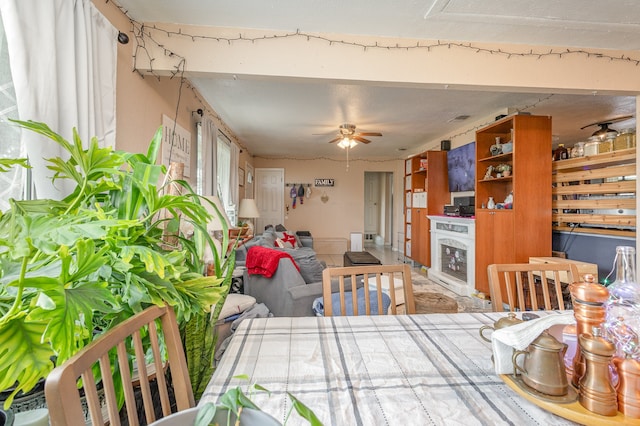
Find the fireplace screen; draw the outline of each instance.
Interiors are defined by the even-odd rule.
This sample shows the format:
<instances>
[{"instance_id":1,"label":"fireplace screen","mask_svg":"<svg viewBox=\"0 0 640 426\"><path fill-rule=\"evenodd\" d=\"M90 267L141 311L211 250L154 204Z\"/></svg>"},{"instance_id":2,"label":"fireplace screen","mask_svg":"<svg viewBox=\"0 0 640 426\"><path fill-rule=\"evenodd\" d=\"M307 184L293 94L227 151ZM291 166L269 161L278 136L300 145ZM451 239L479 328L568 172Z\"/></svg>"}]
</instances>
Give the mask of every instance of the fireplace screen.
<instances>
[{"instance_id":1,"label":"fireplace screen","mask_svg":"<svg viewBox=\"0 0 640 426\"><path fill-rule=\"evenodd\" d=\"M462 281L467 282L467 253L466 249L452 246L445 244L440 244L441 254L441 272Z\"/></svg>"}]
</instances>

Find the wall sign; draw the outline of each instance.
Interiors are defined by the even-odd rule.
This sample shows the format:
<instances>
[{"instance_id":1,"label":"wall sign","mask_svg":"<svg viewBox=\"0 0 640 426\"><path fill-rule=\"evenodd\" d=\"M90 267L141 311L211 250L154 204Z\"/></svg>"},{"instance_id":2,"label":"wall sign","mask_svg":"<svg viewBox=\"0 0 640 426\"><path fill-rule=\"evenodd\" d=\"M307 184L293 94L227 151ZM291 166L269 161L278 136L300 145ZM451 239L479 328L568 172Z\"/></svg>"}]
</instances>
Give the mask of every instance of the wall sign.
<instances>
[{"instance_id":1,"label":"wall sign","mask_svg":"<svg viewBox=\"0 0 640 426\"><path fill-rule=\"evenodd\" d=\"M179 162L184 163L184 177L190 177L190 170L191 156L190 152L191 142L191 133L179 125L175 124L174 120L163 114L162 127L163 134L162 137L162 163L168 168L171 162ZM175 134L172 139L172 134L175 125Z\"/></svg>"},{"instance_id":2,"label":"wall sign","mask_svg":"<svg viewBox=\"0 0 640 426\"><path fill-rule=\"evenodd\" d=\"M335 180L334 179L322 178L316 178L315 181L315 186L318 187L333 187L334 185Z\"/></svg>"}]
</instances>

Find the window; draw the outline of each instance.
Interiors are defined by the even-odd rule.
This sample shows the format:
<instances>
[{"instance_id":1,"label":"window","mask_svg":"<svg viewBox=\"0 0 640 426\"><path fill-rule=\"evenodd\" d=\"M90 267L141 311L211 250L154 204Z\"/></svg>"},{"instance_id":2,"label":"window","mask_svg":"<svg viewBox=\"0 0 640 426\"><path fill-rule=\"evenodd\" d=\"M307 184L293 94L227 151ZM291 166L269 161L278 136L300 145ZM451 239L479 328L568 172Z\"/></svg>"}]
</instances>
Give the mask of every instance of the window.
<instances>
[{"instance_id":1,"label":"window","mask_svg":"<svg viewBox=\"0 0 640 426\"><path fill-rule=\"evenodd\" d=\"M9 57L6 39L2 21L0 18L0 121L7 122L7 118L16 118L18 115L14 86L11 75ZM6 211L9 207L8 201L10 198L19 199L23 198L23 192L25 187L26 171L20 167L14 167L6 173L0 173L0 211ZM20 135L20 130L15 126L4 125L0 127L0 158L15 158L26 157L26 153L21 152Z\"/></svg>"},{"instance_id":2,"label":"window","mask_svg":"<svg viewBox=\"0 0 640 426\"><path fill-rule=\"evenodd\" d=\"M231 142L227 136L220 132L218 132L217 145L217 180L219 196L225 208L226 213L232 224L236 223L236 215L235 206L231 202L231 147Z\"/></svg>"}]
</instances>

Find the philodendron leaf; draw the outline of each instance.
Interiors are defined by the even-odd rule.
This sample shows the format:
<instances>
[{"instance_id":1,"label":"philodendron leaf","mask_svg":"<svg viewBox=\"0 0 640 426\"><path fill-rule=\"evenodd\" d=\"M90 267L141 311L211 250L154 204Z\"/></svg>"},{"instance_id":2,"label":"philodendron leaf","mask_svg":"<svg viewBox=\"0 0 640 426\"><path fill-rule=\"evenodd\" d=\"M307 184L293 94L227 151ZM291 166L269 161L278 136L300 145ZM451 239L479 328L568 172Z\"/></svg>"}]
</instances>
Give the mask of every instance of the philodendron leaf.
<instances>
[{"instance_id":1,"label":"philodendron leaf","mask_svg":"<svg viewBox=\"0 0 640 426\"><path fill-rule=\"evenodd\" d=\"M138 255L140 259L144 264L147 272L157 274L160 278L164 278L166 269L174 270L173 266L169 260L161 253L148 247L142 246L123 246L121 249L121 258L126 262L131 262L134 256Z\"/></svg>"},{"instance_id":2,"label":"philodendron leaf","mask_svg":"<svg viewBox=\"0 0 640 426\"><path fill-rule=\"evenodd\" d=\"M197 300L198 302L205 312L209 311L210 307L216 305L220 300L227 293L228 287L219 285L224 281L224 278L219 278L211 276L205 276L177 283L173 283L177 291L184 294L188 300Z\"/></svg>"},{"instance_id":3,"label":"philodendron leaf","mask_svg":"<svg viewBox=\"0 0 640 426\"><path fill-rule=\"evenodd\" d=\"M55 307L51 309L46 309L51 305L40 305L29 314L29 320L48 322L47 328L44 332L44 338L51 341L51 345L58 356L58 361L63 362L84 345L82 329L92 331L91 320L95 312L111 313L116 312L118 305L117 301L108 289L106 282L85 282L74 284L73 288L59 289L45 292Z\"/></svg>"},{"instance_id":4,"label":"philodendron leaf","mask_svg":"<svg viewBox=\"0 0 640 426\"><path fill-rule=\"evenodd\" d=\"M45 323L26 321L26 313L20 311L17 315L0 319L0 390L5 390L17 385L5 402L4 408L8 409L18 391L28 392L37 384L39 380L46 377L54 367L51 358L54 354L47 342L42 343L41 338L45 328Z\"/></svg>"}]
</instances>

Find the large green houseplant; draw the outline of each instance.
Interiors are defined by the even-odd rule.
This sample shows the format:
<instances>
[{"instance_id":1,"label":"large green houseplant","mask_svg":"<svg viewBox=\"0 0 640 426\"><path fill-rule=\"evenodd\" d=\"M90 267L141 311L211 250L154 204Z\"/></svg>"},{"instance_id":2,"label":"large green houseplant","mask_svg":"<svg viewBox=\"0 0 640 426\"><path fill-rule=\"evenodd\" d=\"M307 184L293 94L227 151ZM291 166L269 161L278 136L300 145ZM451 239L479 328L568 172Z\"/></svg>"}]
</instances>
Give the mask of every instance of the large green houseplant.
<instances>
[{"instance_id":1,"label":"large green houseplant","mask_svg":"<svg viewBox=\"0 0 640 426\"><path fill-rule=\"evenodd\" d=\"M66 178L76 184L73 192L62 200L43 199L24 201L11 200L9 209L0 214L0 391L14 390L4 404L7 409L18 392L27 392L50 372L56 363L62 363L104 330L152 304L169 304L174 307L180 324L184 326L194 319L207 319L211 306L221 307L227 293L235 257L221 253L205 228L211 217L204 205L208 200L196 195L185 181L162 182L168 171L156 162L162 139L160 129L151 141L147 154L134 154L100 147L94 137L85 150L74 128L74 141L66 140L43 123L15 121L22 128L42 134L62 147L69 159L58 157L47 160L55 181ZM209 269L216 272L209 277L204 274L203 254L206 247L213 251L214 265ZM0 172L16 166L27 166L22 159L0 159ZM195 234L186 239L180 232L180 222L189 221ZM184 191L174 196L166 188L169 183L180 186ZM227 247L227 233L224 229L221 247ZM168 233L177 237L172 244L164 237Z\"/></svg>"}]
</instances>

